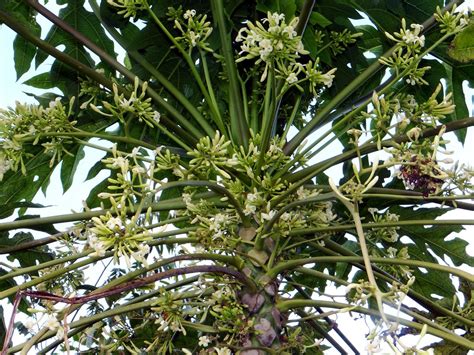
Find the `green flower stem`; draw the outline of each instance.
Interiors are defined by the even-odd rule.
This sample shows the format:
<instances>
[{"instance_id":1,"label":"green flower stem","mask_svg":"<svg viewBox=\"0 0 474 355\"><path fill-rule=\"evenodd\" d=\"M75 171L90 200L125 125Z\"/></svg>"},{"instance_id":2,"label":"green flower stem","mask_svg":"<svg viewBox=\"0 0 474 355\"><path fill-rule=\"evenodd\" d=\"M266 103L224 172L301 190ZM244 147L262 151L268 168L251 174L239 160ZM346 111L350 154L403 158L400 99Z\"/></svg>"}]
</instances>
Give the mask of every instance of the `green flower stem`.
<instances>
[{"instance_id":1,"label":"green flower stem","mask_svg":"<svg viewBox=\"0 0 474 355\"><path fill-rule=\"evenodd\" d=\"M321 121L328 115L353 92L364 84L371 76L384 67L384 65L375 60L368 68L344 88L326 105L322 108L314 118L285 146L284 150L285 154L290 155L314 129L320 121ZM398 47L398 43L391 48L382 55L384 57L390 57ZM456 4L462 2L459 0L453 0L442 11L448 11ZM425 29L435 21L433 14L428 20L423 23Z\"/></svg>"},{"instance_id":2,"label":"green flower stem","mask_svg":"<svg viewBox=\"0 0 474 355\"><path fill-rule=\"evenodd\" d=\"M291 127L297 114L299 111L300 104L302 99L302 95L298 95L292 111L291 115L289 119L286 123L285 129L281 137L281 143L285 142L286 138ZM290 167L289 165L287 169Z\"/></svg>"},{"instance_id":3,"label":"green flower stem","mask_svg":"<svg viewBox=\"0 0 474 355\"><path fill-rule=\"evenodd\" d=\"M16 286L1 292L0 293L0 299L7 297L17 292L39 284L66 273L77 269L86 265L92 264L104 259L106 259L114 255L114 251L107 251L104 256L98 257L89 257L77 263L69 265L68 267L56 270L41 277L37 277L30 281L20 286ZM62 258L56 259L29 267L18 269L1 276L0 281L14 277L39 272L37 271L71 261L74 261L87 256L93 251L88 249L87 251L67 256ZM151 246L192 243L198 240L195 238L171 238L169 239L154 241L147 243ZM164 234L173 235L180 234L180 230L162 233Z\"/></svg>"},{"instance_id":4,"label":"green flower stem","mask_svg":"<svg viewBox=\"0 0 474 355\"><path fill-rule=\"evenodd\" d=\"M37 0L23 0L29 5L54 24L66 32L79 42L85 46L101 58L101 59L123 75L132 82L134 82L136 75L121 64L114 58L93 42L39 3ZM193 137L199 139L203 134L194 126L177 110L159 95L152 88L148 87L147 92L153 100L154 100L180 122L189 132L193 134ZM171 120L163 116L160 118L168 127L177 132L182 132L182 130ZM140 79L140 85L144 84Z\"/></svg>"},{"instance_id":5,"label":"green flower stem","mask_svg":"<svg viewBox=\"0 0 474 355\"><path fill-rule=\"evenodd\" d=\"M197 70L194 62L189 53L186 52L180 44L174 37L166 28L150 7L148 4L146 4L148 13L152 19L158 26L173 44L173 46L177 48L186 62L204 97L209 106L212 116L214 116L214 120L218 121L220 116L218 112L218 107L214 106L212 101L200 76ZM214 136L214 130L212 129L204 118L199 120L200 124L205 125L203 126L208 136Z\"/></svg>"},{"instance_id":6,"label":"green flower stem","mask_svg":"<svg viewBox=\"0 0 474 355\"><path fill-rule=\"evenodd\" d=\"M225 67L229 82L229 108L231 132L236 132L234 143L238 146L242 146L247 147L249 138L249 129L243 105L242 95L239 86L239 79L232 47L232 42L226 28L224 10L224 5L223 0L211 0L211 5L213 17L217 25L224 59L224 67Z\"/></svg>"},{"instance_id":7,"label":"green flower stem","mask_svg":"<svg viewBox=\"0 0 474 355\"><path fill-rule=\"evenodd\" d=\"M95 211L80 212L76 213L52 216L27 219L8 222L0 223L0 231L13 230L15 229L35 227L50 224L70 222L86 220L106 214L109 210L93 210ZM174 210L179 209L183 209L186 207L181 197L167 200L151 204L152 212ZM225 206L228 204L223 204L214 193L206 193L197 195L196 198L206 198L211 200L220 206ZM128 215L132 215L134 209L130 209L127 212ZM113 215L113 211L110 211Z\"/></svg>"},{"instance_id":8,"label":"green flower stem","mask_svg":"<svg viewBox=\"0 0 474 355\"><path fill-rule=\"evenodd\" d=\"M325 132L310 144L301 154L305 155L320 142L335 132L339 131L339 128L345 126L340 132L336 134L315 151L308 155L309 159L315 156L335 140L348 132L346 131L365 119L364 117L357 119L353 119L357 114L372 101L372 96L364 101L356 108L351 110L347 115L332 126L332 128ZM389 80L376 94L380 96L387 92L392 86L402 78L426 56L446 39L453 34L446 34L430 47L421 54L418 60L414 62L408 67L400 73L390 78Z\"/></svg>"},{"instance_id":9,"label":"green flower stem","mask_svg":"<svg viewBox=\"0 0 474 355\"><path fill-rule=\"evenodd\" d=\"M351 214L353 218L357 233L361 252L362 253L365 269L369 282L373 289L373 296L375 297L379 311L384 322L388 325L390 324L385 314L383 307L382 293L379 288L374 274L365 236L362 225L357 203L354 204L350 203L346 203L346 208L349 207L348 209Z\"/></svg>"},{"instance_id":10,"label":"green flower stem","mask_svg":"<svg viewBox=\"0 0 474 355\"><path fill-rule=\"evenodd\" d=\"M212 102L212 106L215 107L215 117L213 117L217 126L222 133L225 134L226 130L224 124L220 111L217 109L218 105L216 97L214 91L212 82L210 77L209 70L205 53L200 48L199 52L203 67L206 83L210 98ZM214 136L210 134L209 136Z\"/></svg>"},{"instance_id":11,"label":"green flower stem","mask_svg":"<svg viewBox=\"0 0 474 355\"><path fill-rule=\"evenodd\" d=\"M333 309L340 309L343 313L346 309L350 311L377 317L381 317L380 313L375 310L365 308L358 306L354 306L350 304L328 301L319 300L297 299L289 299L285 300L281 300L277 302L277 307L282 313L296 308L313 307L321 307ZM462 346L469 349L474 349L474 342L471 341L454 333L439 330L429 325L427 332L433 335ZM390 315L385 315L389 320L420 331L422 330L424 325L419 323L410 321Z\"/></svg>"},{"instance_id":12,"label":"green flower stem","mask_svg":"<svg viewBox=\"0 0 474 355\"><path fill-rule=\"evenodd\" d=\"M80 327L89 326L106 318L110 318L121 314L150 308L159 303L166 301L165 297L159 297L154 299L127 305L119 306L109 309L106 311L82 318L69 324L69 329L75 329ZM42 335L35 337L35 341L32 345L36 343L44 341L55 336L57 332L47 330L47 328L43 328L37 333ZM192 298L201 294L194 291L190 291L181 293L180 298L183 299ZM8 352L13 353L20 351L26 346L27 342L25 342L9 349ZM60 345L63 341L61 338ZM72 334L68 334L69 338Z\"/></svg>"},{"instance_id":13,"label":"green flower stem","mask_svg":"<svg viewBox=\"0 0 474 355\"><path fill-rule=\"evenodd\" d=\"M289 195L295 192L298 188L306 183L310 179L329 168L336 165L357 157L357 149L353 149L333 157L329 158L314 165L283 176L282 179L286 180L293 183L285 192L275 200L275 204L282 202ZM450 132L469 127L474 126L474 116L466 119L451 122L446 124L446 132ZM391 147L409 141L408 135L398 135L391 139L382 141L380 144L381 147ZM359 147L360 154L364 155L379 150L377 143L367 143ZM432 128L422 131L421 136L425 138L437 135L443 126L437 126L436 128Z\"/></svg>"},{"instance_id":14,"label":"green flower stem","mask_svg":"<svg viewBox=\"0 0 474 355\"><path fill-rule=\"evenodd\" d=\"M280 262L266 273L269 278L273 279L283 272L290 270L309 263L316 263L359 262L363 261L363 257L359 256L323 256L319 257L313 257L301 259L297 259ZM416 267L420 267L446 272L464 279L471 282L474 282L474 276L463 270L448 266L422 261L416 260L392 258L369 257L371 263L406 265Z\"/></svg>"},{"instance_id":15,"label":"green flower stem","mask_svg":"<svg viewBox=\"0 0 474 355\"><path fill-rule=\"evenodd\" d=\"M452 219L447 220L405 220L393 222L385 222L363 223L361 224L363 228L371 229L374 228L382 228L403 226L420 225L426 226L429 225L474 225L474 220L470 219L458 220ZM294 236L310 234L324 232L332 232L353 230L355 228L354 224L345 224L341 225L336 225L320 227L314 227L294 229L289 232L289 236Z\"/></svg>"},{"instance_id":16,"label":"green flower stem","mask_svg":"<svg viewBox=\"0 0 474 355\"><path fill-rule=\"evenodd\" d=\"M409 288L408 294L411 298L423 307L429 310L434 315L443 315L451 317L470 327L474 327L474 321L469 320L452 311L441 306L415 291ZM340 254L344 256L353 256L360 257L352 251L345 248L329 239L325 240L326 248L313 243L313 246L327 254L338 256ZM375 273L378 278L383 280L390 284L394 281L400 282L398 280L384 271L374 266ZM359 268L365 268L362 264L355 262L350 263Z\"/></svg>"},{"instance_id":17,"label":"green flower stem","mask_svg":"<svg viewBox=\"0 0 474 355\"><path fill-rule=\"evenodd\" d=\"M55 48L55 47L38 37L14 18L4 11L0 10L0 22L5 24L14 31L26 40L73 69L84 74L86 76L107 88L112 90L113 82L102 74L91 68L85 65L81 62ZM123 91L123 88L119 87L119 91Z\"/></svg>"},{"instance_id":18,"label":"green flower stem","mask_svg":"<svg viewBox=\"0 0 474 355\"><path fill-rule=\"evenodd\" d=\"M213 129L207 122L203 116L189 100L163 75L152 65L137 51L129 51L126 44L121 35L116 29L105 24L102 20L99 7L96 1L92 0L88 1L95 15L113 38L116 41L126 50L128 55L138 63L146 70L177 99L195 119L206 132L209 136L213 134Z\"/></svg>"},{"instance_id":19,"label":"green flower stem","mask_svg":"<svg viewBox=\"0 0 474 355\"><path fill-rule=\"evenodd\" d=\"M255 75L251 77L251 86L250 109L250 128L254 133L258 132L260 119L259 112L259 89L260 83L257 77Z\"/></svg>"},{"instance_id":20,"label":"green flower stem","mask_svg":"<svg viewBox=\"0 0 474 355\"><path fill-rule=\"evenodd\" d=\"M268 76L266 80L266 86L264 100L264 106L262 120L262 126L260 127L261 139L260 148L259 146L260 153L258 161L256 168L256 175L259 175L264 161L265 156L268 150L269 143L271 138L272 132L273 123L276 117L275 113L276 107L276 91L277 89L275 79L275 75L273 67L270 65L268 69Z\"/></svg>"}]
</instances>

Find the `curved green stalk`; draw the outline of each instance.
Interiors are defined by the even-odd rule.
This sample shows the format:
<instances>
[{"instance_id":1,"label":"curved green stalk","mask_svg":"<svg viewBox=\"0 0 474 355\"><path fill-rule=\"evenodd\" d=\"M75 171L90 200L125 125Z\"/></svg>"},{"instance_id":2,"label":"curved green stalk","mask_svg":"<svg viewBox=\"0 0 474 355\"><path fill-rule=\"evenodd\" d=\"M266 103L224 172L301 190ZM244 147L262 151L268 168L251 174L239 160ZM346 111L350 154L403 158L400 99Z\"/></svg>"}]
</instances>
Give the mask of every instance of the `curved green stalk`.
<instances>
[{"instance_id":1,"label":"curved green stalk","mask_svg":"<svg viewBox=\"0 0 474 355\"><path fill-rule=\"evenodd\" d=\"M209 69L206 57L204 52L200 49L199 51L205 77L206 83L208 90L210 98L212 102L213 107L215 107L216 117L213 117L220 131L225 135L226 131L222 117L220 112L218 109L218 105L209 73ZM214 135L209 135L212 136Z\"/></svg>"},{"instance_id":2,"label":"curved green stalk","mask_svg":"<svg viewBox=\"0 0 474 355\"><path fill-rule=\"evenodd\" d=\"M218 27L225 65L225 69L227 73L229 81L229 108L231 128L231 132L235 132L235 136L231 137L236 141L233 143L239 146L247 147L249 138L249 129L243 106L243 102L239 84L238 74L231 44L225 23L224 12L224 7L223 0L211 0L211 6L214 19Z\"/></svg>"},{"instance_id":3,"label":"curved green stalk","mask_svg":"<svg viewBox=\"0 0 474 355\"><path fill-rule=\"evenodd\" d=\"M152 65L137 51L129 51L126 44L125 44L121 35L116 29L105 24L102 20L100 14L100 10L95 0L89 0L89 3L93 10L95 15L96 15L108 32L120 45L120 46L126 50L128 55L138 63L154 77L169 92L173 95L194 118L206 132L206 134L212 136L214 131L210 125L207 122L203 116L189 100L163 75Z\"/></svg>"},{"instance_id":4,"label":"curved green stalk","mask_svg":"<svg viewBox=\"0 0 474 355\"><path fill-rule=\"evenodd\" d=\"M324 160L311 166L290 174L285 175L281 178L292 183L292 184L287 190L272 202L276 205L281 202L288 196L296 191L301 186L307 183L307 181L328 168L347 161L355 157L357 157L358 151L363 155L379 150L377 143L368 143L361 146L357 149L353 149L338 155ZM449 132L468 127L474 126L474 116L466 119L451 122L444 125L446 128L446 132ZM381 142L380 147L391 147L395 145L409 141L408 135L399 135ZM425 138L437 135L443 126L437 126L439 127L427 129L421 132L421 136Z\"/></svg>"},{"instance_id":5,"label":"curved green stalk","mask_svg":"<svg viewBox=\"0 0 474 355\"><path fill-rule=\"evenodd\" d=\"M363 261L363 257L359 256L323 256L319 257L313 257L301 259L296 259L278 263L277 265L270 269L266 274L270 279L273 279L283 272L293 269L306 264L315 263L326 263L349 262L359 262ZM413 266L414 267L419 267L441 271L460 277L470 282L474 282L474 276L466 271L457 268L423 261L407 259L390 258L370 257L371 263L389 264Z\"/></svg>"},{"instance_id":6,"label":"curved green stalk","mask_svg":"<svg viewBox=\"0 0 474 355\"><path fill-rule=\"evenodd\" d=\"M182 47L176 40L173 35L169 32L160 20L153 11L147 3L147 11L152 19L158 26L173 44L179 51L188 65L188 66L202 93L211 110L211 114L217 122L219 119L220 115L218 112L218 107L214 106L212 101L201 78L191 57ZM214 136L214 131L208 124L205 120L202 120L206 131L209 136ZM226 132L222 132L223 134Z\"/></svg>"},{"instance_id":7,"label":"curved green stalk","mask_svg":"<svg viewBox=\"0 0 474 355\"><path fill-rule=\"evenodd\" d=\"M287 299L285 300L280 300L277 304L277 308L282 312L297 308L312 307L336 308L342 310L346 309L355 312L377 317L382 317L376 310L364 308L359 306L354 306L350 304L328 301L319 300L297 299ZM428 333L459 345L465 348L474 349L474 342L471 341L452 332L445 332L428 325L427 331ZM424 325L419 323L410 321L387 314L386 316L390 321L397 322L408 327L422 331Z\"/></svg>"},{"instance_id":8,"label":"curved green stalk","mask_svg":"<svg viewBox=\"0 0 474 355\"><path fill-rule=\"evenodd\" d=\"M137 76L89 39L75 29L46 8L37 1L33 0L23 0L30 6L54 24L69 34L77 41L85 46L102 59L106 63L126 77L129 81L134 82ZM177 110L159 95L148 85L147 92L150 97L154 100L179 121L179 123L191 133L192 133L194 138L198 139L204 135L194 126ZM179 127L173 122L165 117L161 117L162 121L170 128L176 131ZM138 84L143 85L143 83L140 79Z\"/></svg>"}]
</instances>

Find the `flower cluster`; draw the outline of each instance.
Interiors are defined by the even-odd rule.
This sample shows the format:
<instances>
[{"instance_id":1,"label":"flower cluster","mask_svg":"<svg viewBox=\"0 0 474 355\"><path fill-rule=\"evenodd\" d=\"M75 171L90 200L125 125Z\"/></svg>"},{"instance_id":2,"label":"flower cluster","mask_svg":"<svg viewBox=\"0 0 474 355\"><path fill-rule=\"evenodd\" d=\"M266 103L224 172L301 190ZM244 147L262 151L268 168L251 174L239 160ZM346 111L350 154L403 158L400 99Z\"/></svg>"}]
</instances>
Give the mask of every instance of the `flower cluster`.
<instances>
[{"instance_id":1,"label":"flower cluster","mask_svg":"<svg viewBox=\"0 0 474 355\"><path fill-rule=\"evenodd\" d=\"M376 257L381 257L397 259L403 259L407 260L410 259L410 255L408 251L408 247L403 247L398 250L393 247L388 247L386 250L378 248L371 248L370 252L371 256ZM412 277L413 270L407 265L387 264L382 264L378 267L394 276L396 276L401 280L408 279Z\"/></svg>"},{"instance_id":2,"label":"flower cluster","mask_svg":"<svg viewBox=\"0 0 474 355\"><path fill-rule=\"evenodd\" d=\"M145 81L141 86L141 93L138 92L140 87L140 82L138 77L135 77L133 90L129 98L126 98L124 93L119 93L118 87L114 82L113 87L113 104L108 101L102 101L102 109L91 103L90 106L93 110L105 116L118 119L124 123L129 116L137 118L140 122L144 122L149 126L153 128L158 126L160 121L160 113L152 108L151 98L146 98L146 92L149 84Z\"/></svg>"},{"instance_id":3,"label":"flower cluster","mask_svg":"<svg viewBox=\"0 0 474 355\"><path fill-rule=\"evenodd\" d=\"M181 9L168 8L168 15L174 22L174 27L178 29L181 33L181 36L175 37L176 41L183 41L190 51L192 48L197 47L206 51L213 52L207 41L213 30L209 21L207 21L207 15L197 14L195 9L187 10L183 13Z\"/></svg>"},{"instance_id":4,"label":"flower cluster","mask_svg":"<svg viewBox=\"0 0 474 355\"><path fill-rule=\"evenodd\" d=\"M113 177L108 178L109 184L108 189L112 191L101 193L98 197L107 200L111 205L111 210L104 215L92 218L92 225L86 230L89 247L93 250L91 256L103 256L107 250L113 250L115 263L119 261L120 257L123 257L128 267L131 267L131 258L147 266L146 255L151 251L146 242L152 238L146 224L151 224L150 207L143 204L148 199L148 195L153 193L151 173L154 169L154 164L145 164L138 160L138 149L134 149L131 153L124 156L114 146L112 150L112 156L103 160L106 166L113 171ZM140 216L141 208L146 208L146 215L144 221ZM126 215L128 211L137 213L130 217Z\"/></svg>"},{"instance_id":5,"label":"flower cluster","mask_svg":"<svg viewBox=\"0 0 474 355\"><path fill-rule=\"evenodd\" d=\"M397 231L399 227L394 226L392 227L372 228L366 231L366 235L368 239L376 242L382 240L389 242L396 242L399 237ZM369 208L368 210L372 217L374 223L383 223L385 222L390 223L394 223L399 220L399 216L393 213L387 212L383 214L379 214L377 209L373 208Z\"/></svg>"},{"instance_id":6,"label":"flower cluster","mask_svg":"<svg viewBox=\"0 0 474 355\"><path fill-rule=\"evenodd\" d=\"M470 21L468 12L460 12L456 11L457 8L455 4L451 10L452 11L445 11L444 13L438 5L436 11L434 15L436 21L438 22L441 29L441 33L453 34L458 32L465 28L468 25Z\"/></svg>"},{"instance_id":7,"label":"flower cluster","mask_svg":"<svg viewBox=\"0 0 474 355\"><path fill-rule=\"evenodd\" d=\"M20 168L23 173L26 174L25 159L32 155L28 151L27 143L38 144L40 140L46 154L51 157L50 166L56 161L60 161L63 153L70 154L66 149L65 144L70 140L57 136L58 133L71 132L76 122L71 120L74 98L71 98L68 106L63 105L58 97L56 100L50 102L48 107L33 105L24 105L17 102L15 109L4 110L0 110L0 181L2 180L5 173L10 170L16 171Z\"/></svg>"},{"instance_id":8,"label":"flower cluster","mask_svg":"<svg viewBox=\"0 0 474 355\"><path fill-rule=\"evenodd\" d=\"M147 0L107 0L107 3L119 9L118 14L126 18L131 17L135 18L139 12L148 9Z\"/></svg>"},{"instance_id":9,"label":"flower cluster","mask_svg":"<svg viewBox=\"0 0 474 355\"><path fill-rule=\"evenodd\" d=\"M129 268L132 267L131 258L147 266L146 256L150 252L150 248L145 243L151 239L150 234L147 229L139 225L134 217L129 220L122 217L114 217L109 211L107 214L99 217L92 217L93 226L88 229L88 238L89 244L93 251L90 256L103 256L107 250L111 249L114 253L114 261L118 264L122 256Z\"/></svg>"},{"instance_id":10,"label":"flower cluster","mask_svg":"<svg viewBox=\"0 0 474 355\"><path fill-rule=\"evenodd\" d=\"M363 35L361 32L353 33L347 29L345 29L341 32L331 31L330 35L331 43L330 47L334 55L340 54L351 44L355 43L358 37L360 37Z\"/></svg>"},{"instance_id":11,"label":"flower cluster","mask_svg":"<svg viewBox=\"0 0 474 355\"><path fill-rule=\"evenodd\" d=\"M291 63L295 62L300 55L309 53L305 50L301 41L301 37L297 35L296 28L299 18L295 18L287 24L283 14L273 13L268 12L267 17L262 22L258 21L254 24L250 21L246 23L247 27L240 29L236 39L237 42L242 42L240 54L242 56L236 61L239 62L249 59L258 58L256 63L265 62L265 69L260 81L265 80L269 66L273 67L284 68L287 61Z\"/></svg>"},{"instance_id":12,"label":"flower cluster","mask_svg":"<svg viewBox=\"0 0 474 355\"><path fill-rule=\"evenodd\" d=\"M436 162L429 157L425 157L418 155L413 155L409 161L404 162L404 164L400 169L398 175L403 181L405 185L408 189L415 190L422 192L424 196L426 196L439 193L446 178L447 178L447 174L443 172Z\"/></svg>"},{"instance_id":13,"label":"flower cluster","mask_svg":"<svg viewBox=\"0 0 474 355\"><path fill-rule=\"evenodd\" d=\"M379 59L380 62L394 69L398 75L402 73L406 76L406 82L415 85L427 84L427 82L422 78L426 71L430 69L429 66L418 68L420 56L425 45L425 36L422 34L423 26L418 24L411 24L409 29L407 29L406 21L402 17L402 27L399 32L395 32L393 35L386 32L385 35L390 39L398 43L398 45L391 57L387 58L383 57Z\"/></svg>"}]
</instances>

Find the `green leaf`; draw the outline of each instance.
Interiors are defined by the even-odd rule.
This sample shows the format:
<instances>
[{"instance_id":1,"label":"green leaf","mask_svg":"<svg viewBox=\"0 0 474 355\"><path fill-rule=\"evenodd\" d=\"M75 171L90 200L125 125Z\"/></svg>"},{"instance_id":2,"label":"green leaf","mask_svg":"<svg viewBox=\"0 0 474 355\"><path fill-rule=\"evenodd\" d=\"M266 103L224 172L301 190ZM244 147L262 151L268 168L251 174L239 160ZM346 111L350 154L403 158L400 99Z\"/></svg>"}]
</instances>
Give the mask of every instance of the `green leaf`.
<instances>
[{"instance_id":1,"label":"green leaf","mask_svg":"<svg viewBox=\"0 0 474 355\"><path fill-rule=\"evenodd\" d=\"M358 26L356 28L357 31L362 33L362 39L358 42L358 46L365 51L369 51L377 55L381 55L383 52L383 47L381 41L381 33L374 27L370 25L364 25Z\"/></svg>"},{"instance_id":2,"label":"green leaf","mask_svg":"<svg viewBox=\"0 0 474 355\"><path fill-rule=\"evenodd\" d=\"M453 233L457 233L464 229L461 225L439 225L428 227L417 225L410 226L400 226L400 230L399 234L404 234L408 236L423 250L429 249L442 259L448 256L457 267L465 263L470 266L474 266L474 258L467 254L466 249L468 242L462 239L455 237L450 240L445 240ZM401 220L427 220L434 219L451 210L447 208L420 208L416 210L409 208L395 206L390 208L391 213L395 213L399 215Z\"/></svg>"},{"instance_id":3,"label":"green leaf","mask_svg":"<svg viewBox=\"0 0 474 355\"><path fill-rule=\"evenodd\" d=\"M56 83L54 83L51 79L51 77L50 72L46 72L37 75L29 79L22 83L36 88L43 89L50 89L56 87Z\"/></svg>"},{"instance_id":4,"label":"green leaf","mask_svg":"<svg viewBox=\"0 0 474 355\"><path fill-rule=\"evenodd\" d=\"M84 0L66 2L67 6L61 9L59 13L59 17L87 38L111 55L115 56L113 43L106 35L103 28L95 15L84 8ZM45 41L56 47L61 45L65 47L62 51L82 63L91 67L96 66L89 53L85 50L84 46L77 41L70 35L54 25L46 36ZM64 92L66 96L78 96L79 88L78 74L69 67L56 60L53 64L51 70L51 80ZM47 57L47 53L39 52L36 57L36 65L41 64Z\"/></svg>"},{"instance_id":5,"label":"green leaf","mask_svg":"<svg viewBox=\"0 0 474 355\"><path fill-rule=\"evenodd\" d=\"M324 28L332 24L332 22L320 13L315 11L313 11L310 16L310 18L309 20L312 25L317 25Z\"/></svg>"},{"instance_id":6,"label":"green leaf","mask_svg":"<svg viewBox=\"0 0 474 355\"><path fill-rule=\"evenodd\" d=\"M444 118L443 123L450 122L463 119L469 117L469 110L466 101L463 88L463 82L465 79L460 71L456 67L452 67L446 64L445 66L447 75L447 92L452 92L453 96L453 102L455 105L455 111L445 119ZM467 129L462 129L454 132L461 143L464 143L466 138L467 133Z\"/></svg>"},{"instance_id":7,"label":"green leaf","mask_svg":"<svg viewBox=\"0 0 474 355\"><path fill-rule=\"evenodd\" d=\"M448 50L448 55L452 58L460 62L465 63L470 62L474 60L474 23L472 23L456 35L450 46Z\"/></svg>"},{"instance_id":8,"label":"green leaf","mask_svg":"<svg viewBox=\"0 0 474 355\"><path fill-rule=\"evenodd\" d=\"M49 261L53 259L53 255L50 253L46 247L39 247L33 248L27 250L10 253L7 257L8 260L13 261L16 259L20 264L21 267L27 267L35 265L38 263ZM0 233L0 247L15 246L20 245L26 242L34 241L33 235L28 232L17 232L14 236L10 238L8 233Z\"/></svg>"},{"instance_id":9,"label":"green leaf","mask_svg":"<svg viewBox=\"0 0 474 355\"><path fill-rule=\"evenodd\" d=\"M49 167L50 158L41 151L35 155L25 164L28 174L24 175L19 171L8 171L5 175L3 180L0 185L0 205L9 205L21 201L31 201L41 187L47 184L54 167Z\"/></svg>"},{"instance_id":10,"label":"green leaf","mask_svg":"<svg viewBox=\"0 0 474 355\"><path fill-rule=\"evenodd\" d=\"M73 155L65 155L65 156L62 162L61 170L60 174L62 186L63 188L63 192L66 192L71 186L73 182L75 173L77 169L79 163L85 156L84 149L84 145L77 145L74 149L70 151Z\"/></svg>"},{"instance_id":11,"label":"green leaf","mask_svg":"<svg viewBox=\"0 0 474 355\"><path fill-rule=\"evenodd\" d=\"M25 73L30 69L31 63L36 54L37 50L36 46L35 46L20 36L18 34L15 39L13 44L14 48L14 58L16 74L18 79ZM38 24L34 24L28 28L38 36L40 36L41 32L41 28Z\"/></svg>"},{"instance_id":12,"label":"green leaf","mask_svg":"<svg viewBox=\"0 0 474 355\"><path fill-rule=\"evenodd\" d=\"M24 1L18 0L2 0L0 3L0 9L12 16L19 22L33 33L40 36L41 32L41 28L36 21L36 18L33 11ZM13 43L15 68L18 79L29 70L32 61L37 52L37 48L17 34Z\"/></svg>"},{"instance_id":13,"label":"green leaf","mask_svg":"<svg viewBox=\"0 0 474 355\"><path fill-rule=\"evenodd\" d=\"M46 206L36 203L29 202L25 201L20 201L22 202L18 202L12 203L8 205L4 205L0 207L0 219L6 218L14 213L15 209L22 208L22 209L31 208L45 208L50 206Z\"/></svg>"}]
</instances>

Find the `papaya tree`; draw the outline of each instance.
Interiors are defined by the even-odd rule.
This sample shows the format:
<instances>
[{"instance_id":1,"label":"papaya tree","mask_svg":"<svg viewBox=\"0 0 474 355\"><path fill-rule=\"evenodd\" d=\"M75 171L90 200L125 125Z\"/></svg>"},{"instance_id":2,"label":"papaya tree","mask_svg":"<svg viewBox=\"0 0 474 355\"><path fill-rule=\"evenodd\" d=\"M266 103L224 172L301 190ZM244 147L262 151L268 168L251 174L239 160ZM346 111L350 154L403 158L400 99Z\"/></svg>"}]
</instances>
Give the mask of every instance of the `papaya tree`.
<instances>
[{"instance_id":1,"label":"papaya tree","mask_svg":"<svg viewBox=\"0 0 474 355\"><path fill-rule=\"evenodd\" d=\"M328 349L343 354L388 350L394 353L421 354L431 348L440 353L466 353L474 348L474 328L472 259L459 233L474 219L439 219L449 211L473 210L473 168L450 158L450 139L464 143L468 128L474 125L465 99L474 81L471 14L458 8L464 1L297 0L257 1L79 0L67 1L5 0L0 3L0 22L14 31L15 68L18 78L47 59L52 63L46 72L36 72L24 85L46 90L44 94L33 94L38 104L20 104L0 111L0 254L0 281L2 354L33 351L37 353L226 354L320 354ZM87 180L105 174L86 195L76 197L84 201L83 210L47 217L34 197L51 183L62 184L63 191L77 188L78 164L88 167ZM338 328L338 322L364 324L367 339L355 339ZM46 33L36 22L41 17L52 25ZM427 344L419 341L427 334L434 336ZM60 181L52 181L52 172L59 172Z\"/></svg>"}]
</instances>

